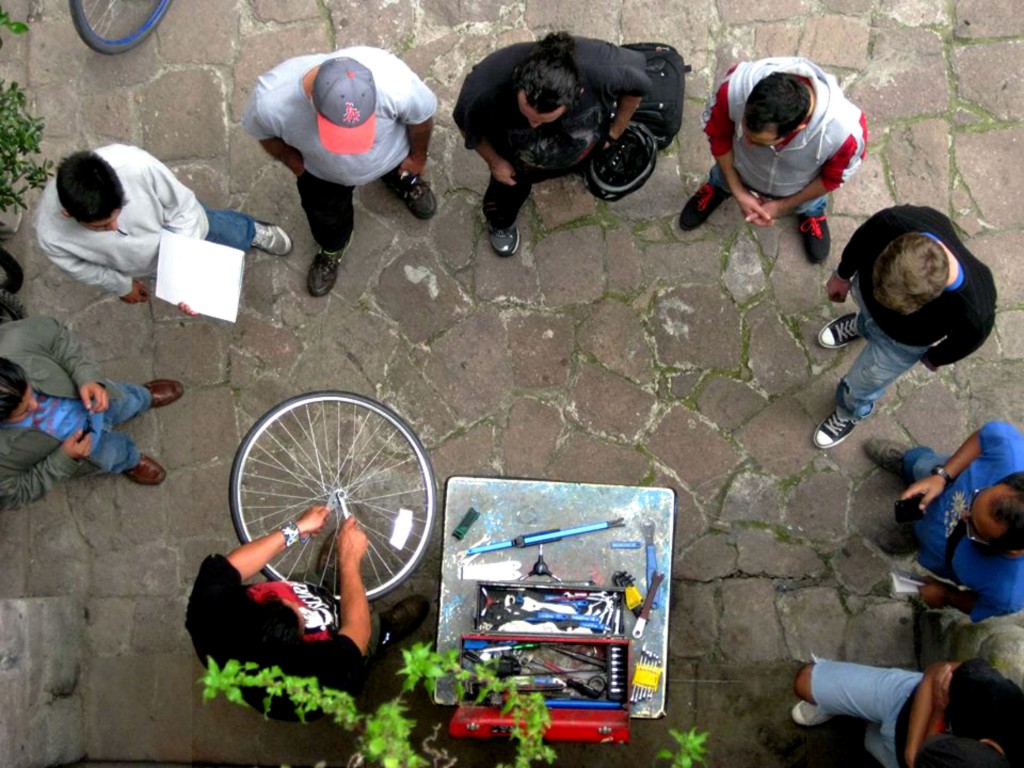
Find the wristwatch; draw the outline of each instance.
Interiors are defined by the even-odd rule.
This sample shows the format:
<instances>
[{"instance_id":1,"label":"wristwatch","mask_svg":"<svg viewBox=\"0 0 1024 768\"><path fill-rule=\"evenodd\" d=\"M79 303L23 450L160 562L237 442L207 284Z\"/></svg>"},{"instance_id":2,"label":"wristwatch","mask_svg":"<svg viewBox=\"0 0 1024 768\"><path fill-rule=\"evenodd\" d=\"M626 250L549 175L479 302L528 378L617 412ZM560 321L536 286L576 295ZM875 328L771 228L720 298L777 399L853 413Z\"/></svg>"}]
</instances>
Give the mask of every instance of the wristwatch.
<instances>
[{"instance_id":1,"label":"wristwatch","mask_svg":"<svg viewBox=\"0 0 1024 768\"><path fill-rule=\"evenodd\" d=\"M286 548L290 547L298 541L300 536L299 528L294 522L290 522L279 529L284 536Z\"/></svg>"},{"instance_id":2,"label":"wristwatch","mask_svg":"<svg viewBox=\"0 0 1024 768\"><path fill-rule=\"evenodd\" d=\"M946 487L953 483L953 477L948 472L944 466L938 465L931 470L931 474L939 476L943 478Z\"/></svg>"}]
</instances>

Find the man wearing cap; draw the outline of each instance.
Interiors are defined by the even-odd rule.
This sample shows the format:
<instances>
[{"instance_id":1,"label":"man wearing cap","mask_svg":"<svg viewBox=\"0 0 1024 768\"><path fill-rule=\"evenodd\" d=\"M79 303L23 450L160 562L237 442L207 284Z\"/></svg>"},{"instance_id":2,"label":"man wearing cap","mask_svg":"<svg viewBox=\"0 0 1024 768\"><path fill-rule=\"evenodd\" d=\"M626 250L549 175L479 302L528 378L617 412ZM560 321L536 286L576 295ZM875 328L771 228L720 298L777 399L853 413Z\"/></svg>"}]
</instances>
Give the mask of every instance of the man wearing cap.
<instances>
[{"instance_id":1,"label":"man wearing cap","mask_svg":"<svg viewBox=\"0 0 1024 768\"><path fill-rule=\"evenodd\" d=\"M308 272L307 287L312 296L323 296L335 285L338 265L353 232L353 189L379 178L401 196L412 214L423 220L433 216L437 205L428 182L422 178L438 99L406 64L385 50L362 46L289 59L260 77L241 119L246 132L258 139L265 150L295 173L301 202L319 249Z\"/></svg>"}]
</instances>

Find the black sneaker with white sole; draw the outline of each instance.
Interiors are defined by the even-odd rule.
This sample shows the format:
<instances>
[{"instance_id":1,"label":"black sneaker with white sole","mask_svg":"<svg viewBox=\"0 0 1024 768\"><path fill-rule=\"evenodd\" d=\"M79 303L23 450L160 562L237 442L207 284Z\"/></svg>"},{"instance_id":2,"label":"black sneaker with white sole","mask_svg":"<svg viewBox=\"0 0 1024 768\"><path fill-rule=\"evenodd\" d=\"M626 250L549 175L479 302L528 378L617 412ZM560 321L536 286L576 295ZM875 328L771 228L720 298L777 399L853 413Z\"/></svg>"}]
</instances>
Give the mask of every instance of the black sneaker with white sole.
<instances>
[{"instance_id":1,"label":"black sneaker with white sole","mask_svg":"<svg viewBox=\"0 0 1024 768\"><path fill-rule=\"evenodd\" d=\"M491 247L498 256L507 257L514 255L518 249L520 238L518 227L514 222L511 227L505 228L497 228L488 224L488 230Z\"/></svg>"},{"instance_id":2,"label":"black sneaker with white sole","mask_svg":"<svg viewBox=\"0 0 1024 768\"><path fill-rule=\"evenodd\" d=\"M821 346L830 349L839 349L861 336L857 326L857 313L850 313L833 320L822 328L818 335L818 340Z\"/></svg>"},{"instance_id":3,"label":"black sneaker with white sole","mask_svg":"<svg viewBox=\"0 0 1024 768\"><path fill-rule=\"evenodd\" d=\"M813 439L815 446L821 449L828 449L837 445L847 438L856 426L856 422L852 420L843 418L838 412L834 411L828 417L819 424L814 434Z\"/></svg>"}]
</instances>

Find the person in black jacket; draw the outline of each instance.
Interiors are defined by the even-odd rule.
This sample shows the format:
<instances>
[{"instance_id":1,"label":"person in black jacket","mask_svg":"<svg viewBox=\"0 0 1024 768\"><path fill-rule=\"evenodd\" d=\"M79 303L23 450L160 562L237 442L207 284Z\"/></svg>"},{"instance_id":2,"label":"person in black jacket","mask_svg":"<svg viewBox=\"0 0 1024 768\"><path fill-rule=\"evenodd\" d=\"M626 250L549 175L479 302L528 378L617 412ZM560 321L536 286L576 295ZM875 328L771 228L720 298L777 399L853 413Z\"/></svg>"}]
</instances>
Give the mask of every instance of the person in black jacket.
<instances>
[{"instance_id":1,"label":"person in black jacket","mask_svg":"<svg viewBox=\"0 0 1024 768\"><path fill-rule=\"evenodd\" d=\"M825 326L817 337L822 346L835 350L862 336L867 344L837 388L835 410L817 426L813 441L818 448L831 448L846 438L860 420L866 418L889 385L918 362L933 371L967 357L982 345L994 327L996 290L990 269L969 252L957 235L949 218L928 207L898 206L877 212L854 233L843 253L840 264L826 284L830 300L842 303L851 291L861 311L844 315Z\"/></svg>"}]
</instances>

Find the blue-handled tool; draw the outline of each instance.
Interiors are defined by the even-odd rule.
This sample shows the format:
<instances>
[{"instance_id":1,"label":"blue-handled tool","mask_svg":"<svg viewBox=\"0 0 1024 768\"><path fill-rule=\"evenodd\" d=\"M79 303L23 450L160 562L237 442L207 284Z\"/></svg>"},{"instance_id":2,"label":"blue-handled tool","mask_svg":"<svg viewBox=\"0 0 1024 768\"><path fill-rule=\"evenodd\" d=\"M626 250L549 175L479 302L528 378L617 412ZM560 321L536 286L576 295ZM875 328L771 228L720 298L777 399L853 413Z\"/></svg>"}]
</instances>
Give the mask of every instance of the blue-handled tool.
<instances>
[{"instance_id":1,"label":"blue-handled tool","mask_svg":"<svg viewBox=\"0 0 1024 768\"><path fill-rule=\"evenodd\" d=\"M654 538L655 527L653 523L649 522L645 522L641 526L645 541L646 547L646 580L648 591L651 588L653 577L658 568ZM656 591L654 600L652 604L652 608L659 608Z\"/></svg>"},{"instance_id":2,"label":"blue-handled tool","mask_svg":"<svg viewBox=\"0 0 1024 768\"><path fill-rule=\"evenodd\" d=\"M598 701L579 699L557 699L545 698L545 703L548 708L561 708L602 710L623 709L623 704L610 701Z\"/></svg>"},{"instance_id":3,"label":"blue-handled tool","mask_svg":"<svg viewBox=\"0 0 1024 768\"><path fill-rule=\"evenodd\" d=\"M525 616L521 619L531 623L552 621L555 622L571 622L590 629L601 632L606 632L609 628L598 616L588 615L578 615L559 613L547 611L536 611Z\"/></svg>"},{"instance_id":4,"label":"blue-handled tool","mask_svg":"<svg viewBox=\"0 0 1024 768\"><path fill-rule=\"evenodd\" d=\"M529 534L524 534L509 540L482 545L469 548L466 553L470 555L500 550L507 548L540 545L572 536L586 534L624 525L624 520L621 518L612 520L593 523L562 529L555 529Z\"/></svg>"}]
</instances>

